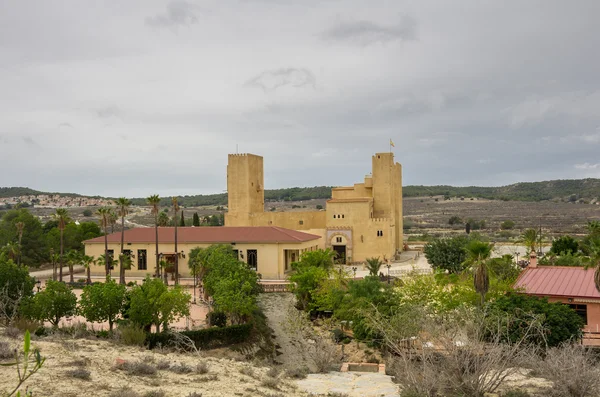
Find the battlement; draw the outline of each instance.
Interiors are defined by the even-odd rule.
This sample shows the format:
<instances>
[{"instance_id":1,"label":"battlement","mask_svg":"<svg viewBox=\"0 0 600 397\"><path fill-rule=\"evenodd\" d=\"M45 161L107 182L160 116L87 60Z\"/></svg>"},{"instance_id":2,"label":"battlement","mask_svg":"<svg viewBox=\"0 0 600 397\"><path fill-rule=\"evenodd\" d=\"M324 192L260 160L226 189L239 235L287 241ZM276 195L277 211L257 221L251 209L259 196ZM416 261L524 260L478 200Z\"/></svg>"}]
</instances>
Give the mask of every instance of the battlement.
<instances>
[{"instance_id":1,"label":"battlement","mask_svg":"<svg viewBox=\"0 0 600 397\"><path fill-rule=\"evenodd\" d=\"M393 220L390 218L370 218L369 221L375 223L381 223L390 222Z\"/></svg>"},{"instance_id":2,"label":"battlement","mask_svg":"<svg viewBox=\"0 0 600 397\"><path fill-rule=\"evenodd\" d=\"M262 158L262 156L254 155L256 154L246 153L237 153L235 154L228 154L228 157L251 157L249 156L255 157Z\"/></svg>"}]
</instances>

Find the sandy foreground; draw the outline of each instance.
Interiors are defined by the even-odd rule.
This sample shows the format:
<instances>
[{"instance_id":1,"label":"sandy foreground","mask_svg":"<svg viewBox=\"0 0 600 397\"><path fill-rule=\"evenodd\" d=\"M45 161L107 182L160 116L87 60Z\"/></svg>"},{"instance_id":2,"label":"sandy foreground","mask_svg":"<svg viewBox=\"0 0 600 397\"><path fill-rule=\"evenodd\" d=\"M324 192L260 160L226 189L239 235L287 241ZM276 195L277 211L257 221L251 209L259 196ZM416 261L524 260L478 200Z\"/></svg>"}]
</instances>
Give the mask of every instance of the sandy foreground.
<instances>
[{"instance_id":1,"label":"sandy foreground","mask_svg":"<svg viewBox=\"0 0 600 397\"><path fill-rule=\"evenodd\" d=\"M285 378L284 374L279 374L274 382L268 374L269 367L255 366L232 359L209 357L203 352L199 354L169 352L157 350L149 351L143 348L126 346L111 341L88 339L73 339L67 336L53 336L32 340L32 346L39 348L46 361L42 369L31 377L24 385L37 396L127 396L117 392L124 387L129 387L142 396L159 396L158 391L165 392L164 396L185 397L195 392L196 396L306 396L306 393L300 391L293 380ZM135 363L141 361L153 367L164 367L167 363L172 368L159 370L153 375L133 375L116 365L119 360ZM17 376L14 367L0 367L0 393L12 389L16 383ZM78 369L84 369L90 372L90 380L76 378L69 372ZM9 342L16 347L23 342L2 336L0 340ZM197 368L199 363L204 363L208 370L207 374Z\"/></svg>"}]
</instances>

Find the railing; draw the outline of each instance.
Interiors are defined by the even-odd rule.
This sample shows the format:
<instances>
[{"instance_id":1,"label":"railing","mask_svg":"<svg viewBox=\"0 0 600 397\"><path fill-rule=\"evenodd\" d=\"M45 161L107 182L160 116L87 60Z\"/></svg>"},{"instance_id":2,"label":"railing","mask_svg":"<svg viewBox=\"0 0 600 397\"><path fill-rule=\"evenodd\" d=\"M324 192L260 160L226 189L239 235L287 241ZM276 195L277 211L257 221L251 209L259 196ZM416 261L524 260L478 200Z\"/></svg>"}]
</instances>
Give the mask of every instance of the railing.
<instances>
[{"instance_id":1,"label":"railing","mask_svg":"<svg viewBox=\"0 0 600 397\"><path fill-rule=\"evenodd\" d=\"M418 268L416 269L400 269L390 270L389 272L390 276L402 276L412 274L416 274L420 275L427 274L432 274L433 270L429 268Z\"/></svg>"},{"instance_id":2,"label":"railing","mask_svg":"<svg viewBox=\"0 0 600 397\"><path fill-rule=\"evenodd\" d=\"M269 284L264 283L266 284L261 284L263 294L264 293L268 293L287 292L291 292L291 284L289 283L267 283Z\"/></svg>"}]
</instances>

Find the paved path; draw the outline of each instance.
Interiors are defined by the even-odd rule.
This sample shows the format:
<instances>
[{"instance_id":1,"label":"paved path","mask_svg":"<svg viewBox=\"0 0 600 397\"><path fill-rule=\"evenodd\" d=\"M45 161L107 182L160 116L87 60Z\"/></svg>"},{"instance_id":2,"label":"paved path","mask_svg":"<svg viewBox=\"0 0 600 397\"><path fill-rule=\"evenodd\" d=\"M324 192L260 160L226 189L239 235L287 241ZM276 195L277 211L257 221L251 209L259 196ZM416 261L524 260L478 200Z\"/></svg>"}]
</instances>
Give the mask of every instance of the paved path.
<instances>
[{"instance_id":1,"label":"paved path","mask_svg":"<svg viewBox=\"0 0 600 397\"><path fill-rule=\"evenodd\" d=\"M52 278L53 273L53 269L49 269L45 270L34 271L30 272L30 276L34 277L40 280L48 279ZM83 273L85 272L85 268L82 266L74 266L74 274ZM66 274L67 279L69 276L69 270L68 266L63 266L63 280ZM57 275L59 270L57 269Z\"/></svg>"},{"instance_id":2,"label":"paved path","mask_svg":"<svg viewBox=\"0 0 600 397\"><path fill-rule=\"evenodd\" d=\"M297 381L298 387L312 395L330 395L330 393L338 393L352 397L399 397L398 387L392 381L391 377L387 375L376 373L344 372L331 372L327 374L309 374L307 378L302 380Z\"/></svg>"}]
</instances>

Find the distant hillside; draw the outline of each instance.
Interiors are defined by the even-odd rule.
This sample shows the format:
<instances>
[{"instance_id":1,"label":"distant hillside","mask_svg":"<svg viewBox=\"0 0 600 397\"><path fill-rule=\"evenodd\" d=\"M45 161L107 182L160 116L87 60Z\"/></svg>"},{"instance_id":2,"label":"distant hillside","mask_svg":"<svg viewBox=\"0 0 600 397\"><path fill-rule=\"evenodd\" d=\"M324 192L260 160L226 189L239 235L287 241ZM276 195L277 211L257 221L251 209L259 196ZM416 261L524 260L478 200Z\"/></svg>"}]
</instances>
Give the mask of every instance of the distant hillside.
<instances>
[{"instance_id":1,"label":"distant hillside","mask_svg":"<svg viewBox=\"0 0 600 397\"><path fill-rule=\"evenodd\" d=\"M437 186L404 186L403 191L403 197L425 197L429 196L472 197L496 200L538 201L558 199L567 201L590 200L600 198L600 179L590 179L575 180L555 180L551 181L519 183L498 187L457 187L441 185ZM331 186L317 186L315 187L299 187L269 190L265 190L265 201L298 201L314 199L326 199L331 198ZM184 196L179 197L180 205L186 206L227 205L227 193L220 194ZM46 193L23 187L0 187L0 198L41 194L59 194L63 196L81 196L73 193ZM146 198L133 198L133 205L146 205ZM166 206L171 204L171 198L162 198L161 205Z\"/></svg>"},{"instance_id":2,"label":"distant hillside","mask_svg":"<svg viewBox=\"0 0 600 397\"><path fill-rule=\"evenodd\" d=\"M550 181L518 183L510 185L498 187L478 187L474 186L464 187L442 186L407 186L403 188L403 197L414 197L443 195L453 197L473 197L500 200L529 201L538 201L558 199L569 201L576 201L581 199L590 200L600 197L600 179L590 179L568 180L554 180Z\"/></svg>"}]
</instances>

